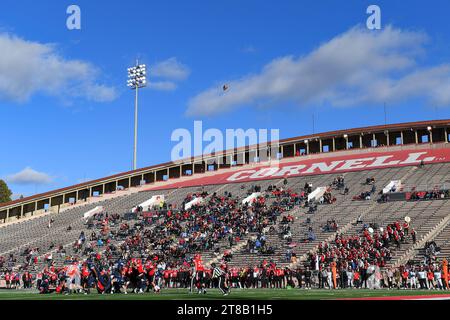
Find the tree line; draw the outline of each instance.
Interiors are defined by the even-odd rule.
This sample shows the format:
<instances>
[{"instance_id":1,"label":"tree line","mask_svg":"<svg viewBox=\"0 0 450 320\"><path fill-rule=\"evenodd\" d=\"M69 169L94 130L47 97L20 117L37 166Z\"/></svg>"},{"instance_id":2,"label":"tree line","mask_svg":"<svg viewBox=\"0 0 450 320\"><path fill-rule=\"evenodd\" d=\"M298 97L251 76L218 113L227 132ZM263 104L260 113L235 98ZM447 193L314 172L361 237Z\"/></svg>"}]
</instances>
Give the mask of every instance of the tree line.
<instances>
[{"instance_id":1,"label":"tree line","mask_svg":"<svg viewBox=\"0 0 450 320\"><path fill-rule=\"evenodd\" d=\"M5 181L0 179L0 204L8 202L12 201L11 200L12 191L9 188Z\"/></svg>"}]
</instances>

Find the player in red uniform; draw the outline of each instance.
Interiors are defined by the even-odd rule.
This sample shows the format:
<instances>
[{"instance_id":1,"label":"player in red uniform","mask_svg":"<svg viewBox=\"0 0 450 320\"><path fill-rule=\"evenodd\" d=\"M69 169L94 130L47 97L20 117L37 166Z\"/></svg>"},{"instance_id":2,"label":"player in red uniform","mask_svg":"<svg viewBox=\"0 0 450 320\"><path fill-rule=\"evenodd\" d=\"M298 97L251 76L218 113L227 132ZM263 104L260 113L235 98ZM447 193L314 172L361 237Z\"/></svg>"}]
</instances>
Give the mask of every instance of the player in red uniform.
<instances>
[{"instance_id":1,"label":"player in red uniform","mask_svg":"<svg viewBox=\"0 0 450 320\"><path fill-rule=\"evenodd\" d=\"M205 275L204 273L205 269L202 260L201 256L198 254L196 254L193 260L194 264L194 269L191 278L191 286L190 291L192 294L194 285L194 283L197 288L199 294L202 293L206 294L205 284L204 281Z\"/></svg>"}]
</instances>

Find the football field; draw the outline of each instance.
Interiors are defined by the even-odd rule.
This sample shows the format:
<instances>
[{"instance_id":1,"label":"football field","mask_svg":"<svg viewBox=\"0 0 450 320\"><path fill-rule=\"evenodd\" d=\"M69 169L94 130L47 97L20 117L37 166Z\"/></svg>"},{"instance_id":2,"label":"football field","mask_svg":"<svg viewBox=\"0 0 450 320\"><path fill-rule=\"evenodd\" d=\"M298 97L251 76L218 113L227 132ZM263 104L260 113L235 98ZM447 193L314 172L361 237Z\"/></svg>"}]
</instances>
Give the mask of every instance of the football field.
<instances>
[{"instance_id":1,"label":"football field","mask_svg":"<svg viewBox=\"0 0 450 320\"><path fill-rule=\"evenodd\" d=\"M410 299L417 300L427 299L434 300L450 299L450 291L404 290L309 290L293 289L289 290L283 289L248 289L244 290L234 289L229 296L224 297L217 289L210 290L205 294L190 294L184 289L167 289L158 294L153 293L135 294L103 294L92 293L87 295L83 294L74 294L66 295L56 294L40 295L35 291L13 290L0 290L0 300L331 300L341 299L384 300Z\"/></svg>"}]
</instances>

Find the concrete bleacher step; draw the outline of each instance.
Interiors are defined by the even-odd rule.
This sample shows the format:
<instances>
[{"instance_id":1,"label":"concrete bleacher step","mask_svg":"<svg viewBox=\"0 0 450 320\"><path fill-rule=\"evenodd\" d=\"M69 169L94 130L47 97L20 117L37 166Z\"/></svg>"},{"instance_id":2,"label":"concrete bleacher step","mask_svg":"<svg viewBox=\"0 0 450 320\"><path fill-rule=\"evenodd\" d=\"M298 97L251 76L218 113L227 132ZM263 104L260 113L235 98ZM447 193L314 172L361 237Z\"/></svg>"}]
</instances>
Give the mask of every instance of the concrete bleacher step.
<instances>
[{"instance_id":1,"label":"concrete bleacher step","mask_svg":"<svg viewBox=\"0 0 450 320\"><path fill-rule=\"evenodd\" d=\"M401 202L378 204L372 201L352 201L352 196L344 196L334 191L337 200L336 204L319 206L318 213L309 216L304 208L296 208L281 215L292 214L295 220L291 227L294 242L300 245L294 249L302 262L309 252L313 252L321 241L332 241L337 233L354 234L359 228L351 225L362 212L364 219L384 225L409 215L413 218L413 224L419 236L417 241L421 243L427 239L437 239L440 235L450 235L449 223L445 221L450 209L447 199L423 202ZM27 247L40 247L39 257L41 261L39 267L43 265L42 260L45 255L56 250L47 250L53 241L56 247L61 243L69 255L73 254L72 246L81 231L88 231L81 216L91 207L102 204L109 213L125 214L134 206L154 195L163 193L167 198L166 202L180 206L187 194L205 190L211 195L215 190L218 194L228 190L236 197L240 199L244 198L249 187L253 184L261 185L264 190L269 184L283 187L284 178L250 183L209 186L197 186L179 189L155 190L138 189L106 198L90 203L63 209L58 215L53 213L46 216L37 216L9 225L2 226L0 234L0 255L14 254L22 264L23 258L18 255ZM427 165L424 170L416 167L389 168L363 172L350 172L345 174L346 183L350 189L350 194L357 194L362 191L367 191L367 187L362 183L366 177L374 176L378 187L391 180L400 179L406 183L416 183L422 179L435 183L450 179L449 164ZM268 242L276 248L275 255L267 256L242 252L247 240L256 234L249 234L231 249L234 254L231 265L241 266L247 263L257 263L260 258L271 258L280 265L290 265L284 261L284 252L288 247L286 241L280 238L278 234L267 234ZM315 187L329 185L336 175L319 175L315 176L289 178L287 187L297 191L302 189L305 182L312 182ZM403 246L401 250L396 250L392 263L416 256L420 246L409 243ZM336 233L321 233L320 228L329 219L335 219L340 227ZM313 227L317 240L311 243L299 243L302 237L309 226ZM206 261L219 261L222 257L215 257L211 250L203 253ZM229 246L227 240L223 238L218 245L222 253ZM47 226L50 215L55 218L55 226L48 230ZM450 241L443 246L443 252L450 252ZM56 264L62 264L64 260L54 254ZM311 217L311 224L306 226L303 221ZM279 231L280 218L273 227ZM266 204L272 204L276 200L269 198ZM68 225L72 226L72 232L65 231ZM113 241L118 246L121 241Z\"/></svg>"},{"instance_id":2,"label":"concrete bleacher step","mask_svg":"<svg viewBox=\"0 0 450 320\"><path fill-rule=\"evenodd\" d=\"M403 253L398 259L396 259L395 263L392 263L392 266L397 267L401 265L414 258L416 254L416 250L423 247L426 242L433 239L446 229L446 227L450 225L450 213L448 215L441 219L438 224L435 225L428 233L421 237L421 239L414 245Z\"/></svg>"}]
</instances>

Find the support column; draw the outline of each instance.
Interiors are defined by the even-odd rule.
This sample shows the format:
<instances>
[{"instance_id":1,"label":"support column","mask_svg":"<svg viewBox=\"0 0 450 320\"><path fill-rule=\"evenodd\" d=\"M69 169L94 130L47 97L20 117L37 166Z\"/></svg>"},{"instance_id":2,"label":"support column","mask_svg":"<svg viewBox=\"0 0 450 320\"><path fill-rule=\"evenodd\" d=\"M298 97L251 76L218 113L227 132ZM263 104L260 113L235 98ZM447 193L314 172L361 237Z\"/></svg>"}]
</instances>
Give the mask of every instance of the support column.
<instances>
[{"instance_id":1,"label":"support column","mask_svg":"<svg viewBox=\"0 0 450 320\"><path fill-rule=\"evenodd\" d=\"M9 219L10 211L10 209L7 209L6 219L6 223Z\"/></svg>"},{"instance_id":2,"label":"support column","mask_svg":"<svg viewBox=\"0 0 450 320\"><path fill-rule=\"evenodd\" d=\"M386 132L387 144L385 145L390 146L390 136L389 131Z\"/></svg>"},{"instance_id":3,"label":"support column","mask_svg":"<svg viewBox=\"0 0 450 320\"><path fill-rule=\"evenodd\" d=\"M306 154L309 155L309 140L306 144Z\"/></svg>"},{"instance_id":4,"label":"support column","mask_svg":"<svg viewBox=\"0 0 450 320\"><path fill-rule=\"evenodd\" d=\"M417 145L419 143L418 139L418 135L417 130L413 131L415 132L415 141Z\"/></svg>"},{"instance_id":5,"label":"support column","mask_svg":"<svg viewBox=\"0 0 450 320\"><path fill-rule=\"evenodd\" d=\"M433 143L433 138L432 133L433 135L432 131L429 131L429 137L430 139L429 140L432 145Z\"/></svg>"},{"instance_id":6,"label":"support column","mask_svg":"<svg viewBox=\"0 0 450 320\"><path fill-rule=\"evenodd\" d=\"M294 146L294 156L298 155L297 154L297 143L295 143Z\"/></svg>"},{"instance_id":7,"label":"support column","mask_svg":"<svg viewBox=\"0 0 450 320\"><path fill-rule=\"evenodd\" d=\"M319 139L320 153L324 153L323 152L322 146L323 148L322 144L322 141L323 140Z\"/></svg>"},{"instance_id":8,"label":"support column","mask_svg":"<svg viewBox=\"0 0 450 320\"><path fill-rule=\"evenodd\" d=\"M349 148L349 139L347 135L345 138L346 144L346 146L345 147L347 151Z\"/></svg>"},{"instance_id":9,"label":"support column","mask_svg":"<svg viewBox=\"0 0 450 320\"><path fill-rule=\"evenodd\" d=\"M20 217L23 218L24 212L24 205L21 205L21 208Z\"/></svg>"},{"instance_id":10,"label":"support column","mask_svg":"<svg viewBox=\"0 0 450 320\"><path fill-rule=\"evenodd\" d=\"M373 138L372 141L373 141L377 140L376 139L376 137L375 133L372 134ZM372 146L373 142L372 142L371 145L373 148L373 144ZM377 141L377 145L378 147L378 143Z\"/></svg>"},{"instance_id":11,"label":"support column","mask_svg":"<svg viewBox=\"0 0 450 320\"><path fill-rule=\"evenodd\" d=\"M335 138L333 136L333 141L332 139L333 143L333 152L337 151L336 150Z\"/></svg>"},{"instance_id":12,"label":"support column","mask_svg":"<svg viewBox=\"0 0 450 320\"><path fill-rule=\"evenodd\" d=\"M404 145L404 140L403 131L401 131L401 145Z\"/></svg>"},{"instance_id":13,"label":"support column","mask_svg":"<svg viewBox=\"0 0 450 320\"><path fill-rule=\"evenodd\" d=\"M448 132L446 127L444 131L445 131L445 142L448 143L449 142L448 139Z\"/></svg>"},{"instance_id":14,"label":"support column","mask_svg":"<svg viewBox=\"0 0 450 320\"><path fill-rule=\"evenodd\" d=\"M359 136L360 140L360 148L363 148L363 136L361 135Z\"/></svg>"}]
</instances>

